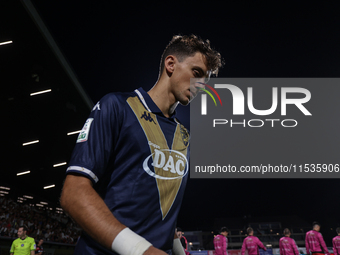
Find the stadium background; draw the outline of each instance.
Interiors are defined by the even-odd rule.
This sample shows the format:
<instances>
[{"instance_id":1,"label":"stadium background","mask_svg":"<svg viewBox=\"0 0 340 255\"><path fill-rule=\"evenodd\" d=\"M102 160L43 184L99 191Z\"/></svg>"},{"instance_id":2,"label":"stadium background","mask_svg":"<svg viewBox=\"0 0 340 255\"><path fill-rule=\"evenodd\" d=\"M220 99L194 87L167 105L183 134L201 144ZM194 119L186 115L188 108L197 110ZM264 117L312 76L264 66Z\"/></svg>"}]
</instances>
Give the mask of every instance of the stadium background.
<instances>
[{"instance_id":1,"label":"stadium background","mask_svg":"<svg viewBox=\"0 0 340 255\"><path fill-rule=\"evenodd\" d=\"M0 157L2 163L0 185L1 195L7 199L13 199L17 204L30 206L43 215L49 210L55 215L62 214L58 201L66 167L77 135L68 133L80 130L93 104L105 94L114 91L130 91L141 86L149 90L157 79L160 55L172 35L193 33L209 39L214 47L220 51L226 63L218 76L223 77L338 77L340 68L337 4L332 2L315 5L306 2L277 4L249 2L203 3L164 3L148 1L139 3L122 2L118 4L113 2L49 1L34 0L30 1L4 1L0 3L1 34L0 42L12 40L11 44L0 46L2 124L3 152ZM317 220L322 223L322 231L327 245L331 246L331 239L340 223L338 215L339 206L338 179L328 180L253 180L249 179L235 180L198 180L190 179L178 222L184 231L204 231L208 249L213 233L224 225L237 232L242 231L248 224L280 224L280 228L289 227L303 232L310 227L312 221ZM188 107L180 107L182 121L189 127ZM29 94L51 88L49 93L33 96ZM22 146L25 142L40 140L32 145ZM338 148L323 148L325 153ZM31 173L22 175L16 174L27 171ZM51 188L43 189L50 185L56 185Z\"/></svg>"}]
</instances>

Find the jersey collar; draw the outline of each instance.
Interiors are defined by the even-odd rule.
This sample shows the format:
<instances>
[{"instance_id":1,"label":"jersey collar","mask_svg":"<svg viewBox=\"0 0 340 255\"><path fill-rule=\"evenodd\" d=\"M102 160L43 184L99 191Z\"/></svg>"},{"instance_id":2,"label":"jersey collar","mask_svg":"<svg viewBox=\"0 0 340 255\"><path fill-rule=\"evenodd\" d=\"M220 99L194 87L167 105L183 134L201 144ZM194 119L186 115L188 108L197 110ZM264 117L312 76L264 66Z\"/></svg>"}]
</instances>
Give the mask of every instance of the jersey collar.
<instances>
[{"instance_id":1,"label":"jersey collar","mask_svg":"<svg viewBox=\"0 0 340 255\"><path fill-rule=\"evenodd\" d=\"M138 96L140 100L148 111L158 115L161 115L165 117L161 110L158 107L154 102L147 92L145 92L143 88L139 87L141 88L136 89L135 92ZM176 115L176 111L174 111L174 112L170 117L171 119L175 119Z\"/></svg>"}]
</instances>

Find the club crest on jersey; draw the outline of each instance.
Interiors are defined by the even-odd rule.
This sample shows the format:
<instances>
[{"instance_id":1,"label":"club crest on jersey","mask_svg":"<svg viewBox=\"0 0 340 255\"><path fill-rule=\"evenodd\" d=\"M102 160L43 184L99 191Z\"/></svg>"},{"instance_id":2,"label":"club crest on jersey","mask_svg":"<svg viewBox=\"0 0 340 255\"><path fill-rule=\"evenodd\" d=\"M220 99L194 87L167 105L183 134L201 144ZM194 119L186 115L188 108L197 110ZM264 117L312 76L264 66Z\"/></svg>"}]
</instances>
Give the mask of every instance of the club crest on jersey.
<instances>
[{"instance_id":1,"label":"club crest on jersey","mask_svg":"<svg viewBox=\"0 0 340 255\"><path fill-rule=\"evenodd\" d=\"M142 114L141 118L147 120L145 121L154 122L152 123L156 124L154 120L151 116L149 112L148 115L145 110L143 114Z\"/></svg>"},{"instance_id":2,"label":"club crest on jersey","mask_svg":"<svg viewBox=\"0 0 340 255\"><path fill-rule=\"evenodd\" d=\"M189 134L186 128L182 125L180 125L180 131L182 139L183 142L185 146L187 146L189 141Z\"/></svg>"}]
</instances>

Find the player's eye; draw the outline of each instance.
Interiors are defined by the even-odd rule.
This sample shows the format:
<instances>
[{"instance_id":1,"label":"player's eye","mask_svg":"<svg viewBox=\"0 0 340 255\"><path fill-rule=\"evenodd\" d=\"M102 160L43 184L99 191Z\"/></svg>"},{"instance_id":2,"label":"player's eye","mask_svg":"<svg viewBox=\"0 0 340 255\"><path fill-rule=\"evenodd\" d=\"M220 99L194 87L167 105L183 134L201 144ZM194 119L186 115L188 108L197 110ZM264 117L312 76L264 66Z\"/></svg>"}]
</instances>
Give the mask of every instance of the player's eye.
<instances>
[{"instance_id":1,"label":"player's eye","mask_svg":"<svg viewBox=\"0 0 340 255\"><path fill-rule=\"evenodd\" d=\"M195 69L193 71L195 77L198 77L196 78L202 77L201 72L200 74L199 70Z\"/></svg>"}]
</instances>

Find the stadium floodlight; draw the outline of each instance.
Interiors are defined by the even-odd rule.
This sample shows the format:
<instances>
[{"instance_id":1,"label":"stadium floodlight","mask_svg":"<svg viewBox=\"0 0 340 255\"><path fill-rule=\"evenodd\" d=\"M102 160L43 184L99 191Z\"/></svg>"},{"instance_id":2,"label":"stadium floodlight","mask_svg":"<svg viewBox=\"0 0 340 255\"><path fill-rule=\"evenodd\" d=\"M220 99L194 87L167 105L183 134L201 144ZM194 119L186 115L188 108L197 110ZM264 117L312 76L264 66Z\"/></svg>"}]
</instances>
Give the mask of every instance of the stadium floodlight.
<instances>
[{"instance_id":1,"label":"stadium floodlight","mask_svg":"<svg viewBox=\"0 0 340 255\"><path fill-rule=\"evenodd\" d=\"M0 186L0 189L9 190L11 189L8 187Z\"/></svg>"},{"instance_id":2,"label":"stadium floodlight","mask_svg":"<svg viewBox=\"0 0 340 255\"><path fill-rule=\"evenodd\" d=\"M5 191L0 191L0 193L5 194L9 194L9 192Z\"/></svg>"},{"instance_id":3,"label":"stadium floodlight","mask_svg":"<svg viewBox=\"0 0 340 255\"><path fill-rule=\"evenodd\" d=\"M55 187L55 185L53 184L51 185L45 186L44 189L47 189Z\"/></svg>"},{"instance_id":4,"label":"stadium floodlight","mask_svg":"<svg viewBox=\"0 0 340 255\"><path fill-rule=\"evenodd\" d=\"M49 205L47 204L49 203L45 202L40 201L40 204L45 205Z\"/></svg>"},{"instance_id":5,"label":"stadium floodlight","mask_svg":"<svg viewBox=\"0 0 340 255\"><path fill-rule=\"evenodd\" d=\"M53 167L58 167L64 165L68 164L66 163L68 162L60 162L62 163L54 164Z\"/></svg>"},{"instance_id":6,"label":"stadium floodlight","mask_svg":"<svg viewBox=\"0 0 340 255\"><path fill-rule=\"evenodd\" d=\"M1 41L0 46L3 45L10 44L14 42L12 41L4 41L6 42L2 42Z\"/></svg>"},{"instance_id":7,"label":"stadium floodlight","mask_svg":"<svg viewBox=\"0 0 340 255\"><path fill-rule=\"evenodd\" d=\"M22 144L22 146L25 146L37 143L39 143L39 140L36 140L28 142Z\"/></svg>"},{"instance_id":8,"label":"stadium floodlight","mask_svg":"<svg viewBox=\"0 0 340 255\"><path fill-rule=\"evenodd\" d=\"M81 132L81 130L77 130L79 131L75 131L67 133L68 136L71 135L77 134Z\"/></svg>"},{"instance_id":9,"label":"stadium floodlight","mask_svg":"<svg viewBox=\"0 0 340 255\"><path fill-rule=\"evenodd\" d=\"M46 89L48 90L44 90L36 92L30 94L30 96L33 96L46 93L53 91L50 89Z\"/></svg>"},{"instance_id":10,"label":"stadium floodlight","mask_svg":"<svg viewBox=\"0 0 340 255\"><path fill-rule=\"evenodd\" d=\"M17 176L28 174L31 172L29 171L25 171L23 172L17 173Z\"/></svg>"},{"instance_id":11,"label":"stadium floodlight","mask_svg":"<svg viewBox=\"0 0 340 255\"><path fill-rule=\"evenodd\" d=\"M33 199L33 197L32 196L24 195L23 196L24 198Z\"/></svg>"},{"instance_id":12,"label":"stadium floodlight","mask_svg":"<svg viewBox=\"0 0 340 255\"><path fill-rule=\"evenodd\" d=\"M41 204L36 204L36 206L41 207L45 207Z\"/></svg>"}]
</instances>

